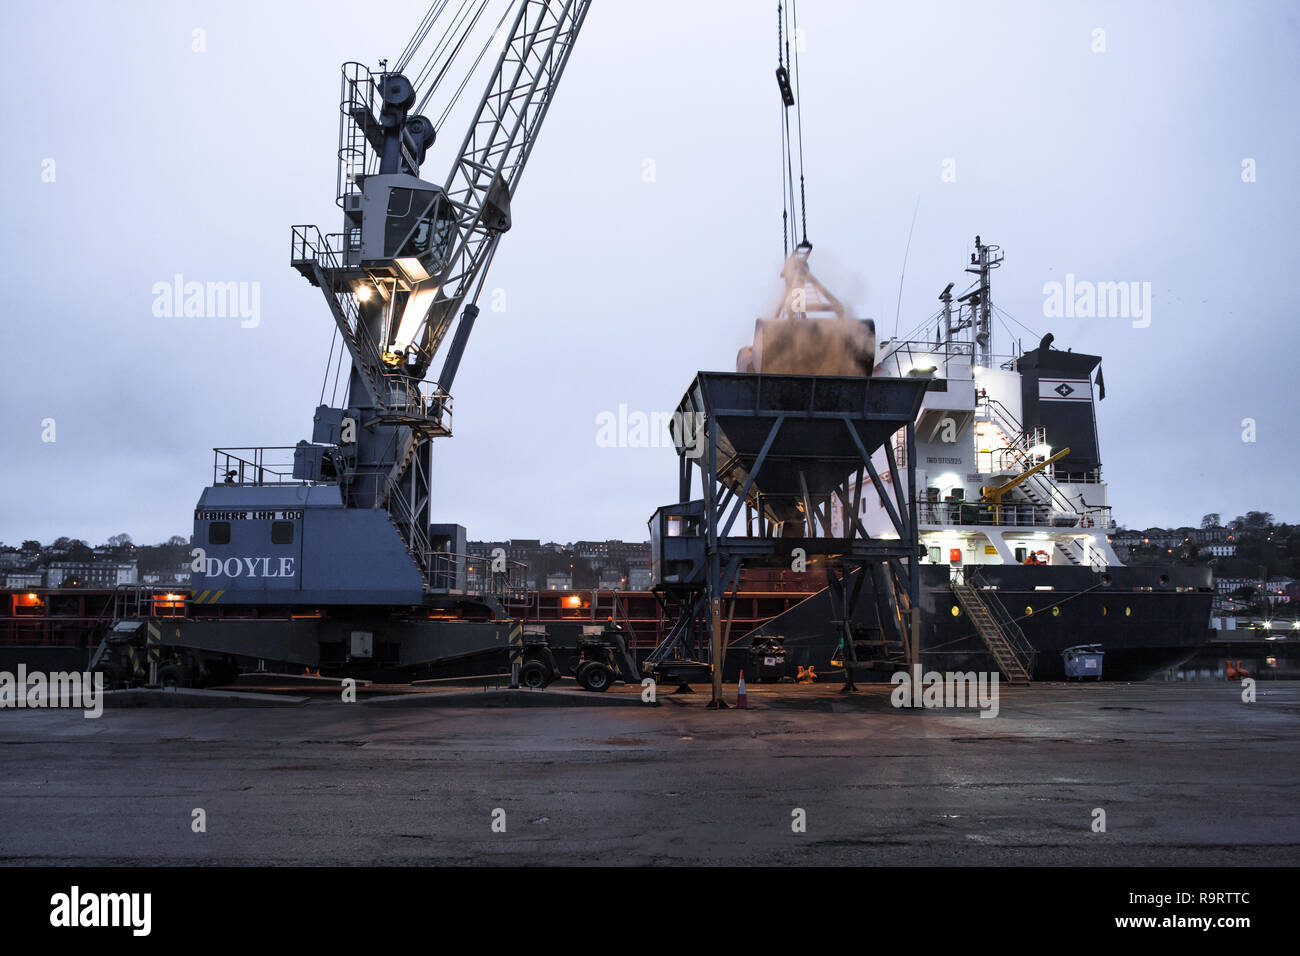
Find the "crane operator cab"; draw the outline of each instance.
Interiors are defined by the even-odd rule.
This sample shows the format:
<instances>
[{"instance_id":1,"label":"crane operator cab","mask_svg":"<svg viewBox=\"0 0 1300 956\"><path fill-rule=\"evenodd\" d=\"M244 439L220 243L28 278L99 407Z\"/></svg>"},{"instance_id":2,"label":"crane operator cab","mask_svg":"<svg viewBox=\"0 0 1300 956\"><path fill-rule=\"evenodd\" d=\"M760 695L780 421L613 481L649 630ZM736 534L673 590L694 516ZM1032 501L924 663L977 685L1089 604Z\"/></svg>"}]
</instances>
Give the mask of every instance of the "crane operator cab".
<instances>
[{"instance_id":1,"label":"crane operator cab","mask_svg":"<svg viewBox=\"0 0 1300 956\"><path fill-rule=\"evenodd\" d=\"M358 103L352 111L379 159L377 172L353 175L360 192L347 194L344 208L347 219L349 264L363 268L372 278L388 277L416 284L438 275L444 268L455 235L456 217L442 188L419 178L419 168L437 135L433 125L425 116L407 114L415 102L415 89L401 73L383 74L376 84L383 100L377 121L367 104Z\"/></svg>"}]
</instances>

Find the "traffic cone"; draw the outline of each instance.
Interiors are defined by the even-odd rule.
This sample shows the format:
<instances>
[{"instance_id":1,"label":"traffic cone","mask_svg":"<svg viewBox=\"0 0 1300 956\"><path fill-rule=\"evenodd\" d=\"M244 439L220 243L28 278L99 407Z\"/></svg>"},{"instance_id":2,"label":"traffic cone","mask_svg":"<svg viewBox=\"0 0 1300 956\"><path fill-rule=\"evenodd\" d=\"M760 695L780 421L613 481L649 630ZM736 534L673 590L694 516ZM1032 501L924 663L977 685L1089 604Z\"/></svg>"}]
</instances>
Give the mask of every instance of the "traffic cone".
<instances>
[{"instance_id":1,"label":"traffic cone","mask_svg":"<svg viewBox=\"0 0 1300 956\"><path fill-rule=\"evenodd\" d=\"M742 668L739 675L739 679L737 701L736 705L738 709L747 709L747 702L746 685Z\"/></svg>"}]
</instances>

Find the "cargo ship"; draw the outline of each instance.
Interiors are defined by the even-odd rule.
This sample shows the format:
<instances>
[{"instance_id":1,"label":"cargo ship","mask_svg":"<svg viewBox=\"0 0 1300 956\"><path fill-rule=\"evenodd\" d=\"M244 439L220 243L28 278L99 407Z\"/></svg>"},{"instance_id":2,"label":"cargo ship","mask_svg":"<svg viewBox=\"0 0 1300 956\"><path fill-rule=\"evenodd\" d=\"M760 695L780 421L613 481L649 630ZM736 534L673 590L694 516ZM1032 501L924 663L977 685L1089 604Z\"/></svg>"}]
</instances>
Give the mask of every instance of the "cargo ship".
<instances>
[{"instance_id":1,"label":"cargo ship","mask_svg":"<svg viewBox=\"0 0 1300 956\"><path fill-rule=\"evenodd\" d=\"M910 446L902 429L873 458L883 489L862 494L858 517L868 537L897 538L889 511L906 507L903 495L892 495L891 471L914 468L919 618L915 634L924 667L941 671L987 669L1006 656L1013 670L1035 680L1064 680L1063 651L1079 644L1101 645L1106 679L1141 680L1187 661L1208 643L1213 589L1209 567L1124 567L1108 536L1116 525L1102 468L1094 403L1104 397L1101 357L1056 347L1049 332L1029 351L1015 343L1006 355L994 350L991 274L1003 262L1002 250L977 238L966 271L975 278L970 289L955 298L951 282L939 296L941 308L912 334L878 343L872 376L925 382ZM841 654L842 636L812 622L835 617L833 593L822 593L802 608L760 627L752 637L782 637L793 661L830 668ZM853 619L858 630L908 640L911 622L867 604ZM835 508L831 519L844 524L842 508Z\"/></svg>"}]
</instances>

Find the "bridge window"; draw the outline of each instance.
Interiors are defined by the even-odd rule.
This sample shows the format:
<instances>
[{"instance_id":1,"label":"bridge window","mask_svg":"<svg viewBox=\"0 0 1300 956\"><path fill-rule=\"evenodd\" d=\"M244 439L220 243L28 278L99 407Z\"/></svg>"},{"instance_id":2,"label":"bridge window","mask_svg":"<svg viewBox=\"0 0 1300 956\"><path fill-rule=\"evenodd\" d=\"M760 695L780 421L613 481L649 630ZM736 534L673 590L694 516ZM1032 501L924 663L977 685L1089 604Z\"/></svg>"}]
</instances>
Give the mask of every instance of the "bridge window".
<instances>
[{"instance_id":1,"label":"bridge window","mask_svg":"<svg viewBox=\"0 0 1300 956\"><path fill-rule=\"evenodd\" d=\"M225 545L230 543L231 537L231 530L230 523L226 521L216 521L209 524L208 543L214 545Z\"/></svg>"}]
</instances>

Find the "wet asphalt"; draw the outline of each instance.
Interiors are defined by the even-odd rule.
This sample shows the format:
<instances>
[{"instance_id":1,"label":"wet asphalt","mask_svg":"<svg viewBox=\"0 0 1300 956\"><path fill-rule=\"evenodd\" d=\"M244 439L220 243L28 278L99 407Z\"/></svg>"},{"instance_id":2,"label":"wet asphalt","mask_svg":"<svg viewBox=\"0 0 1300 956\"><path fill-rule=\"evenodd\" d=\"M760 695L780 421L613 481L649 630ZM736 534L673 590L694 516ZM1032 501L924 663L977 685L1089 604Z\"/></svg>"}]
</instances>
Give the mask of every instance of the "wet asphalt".
<instances>
[{"instance_id":1,"label":"wet asphalt","mask_svg":"<svg viewBox=\"0 0 1300 956\"><path fill-rule=\"evenodd\" d=\"M319 687L260 707L215 697L187 707L110 707L96 720L68 710L0 710L0 862L7 864L510 864L1188 865L1295 865L1300 851L1300 682L1259 683L1255 703L1243 703L1239 684L1208 682L1002 687L997 718L980 718L978 710L895 710L881 685L846 698L833 686L750 686L748 710L709 711L707 689L642 706L631 688L614 689L608 706L483 706L513 702L496 692L459 688L408 700L344 703ZM576 702L555 688L543 692L562 705ZM194 832L199 809L206 832Z\"/></svg>"}]
</instances>

